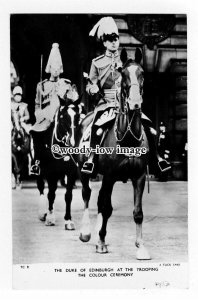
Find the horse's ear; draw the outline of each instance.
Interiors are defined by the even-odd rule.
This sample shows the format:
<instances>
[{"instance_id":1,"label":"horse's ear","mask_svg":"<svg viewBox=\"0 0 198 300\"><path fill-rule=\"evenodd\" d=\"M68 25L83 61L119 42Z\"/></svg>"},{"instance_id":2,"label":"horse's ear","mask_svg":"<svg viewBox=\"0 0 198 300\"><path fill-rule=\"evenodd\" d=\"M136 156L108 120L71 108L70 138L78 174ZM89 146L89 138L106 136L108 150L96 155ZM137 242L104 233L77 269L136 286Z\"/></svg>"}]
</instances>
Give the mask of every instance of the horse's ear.
<instances>
[{"instance_id":1,"label":"horse's ear","mask_svg":"<svg viewBox=\"0 0 198 300\"><path fill-rule=\"evenodd\" d=\"M127 52L125 48L123 48L120 55L120 58L123 64L123 65L127 62L128 58L128 56Z\"/></svg>"},{"instance_id":2,"label":"horse's ear","mask_svg":"<svg viewBox=\"0 0 198 300\"><path fill-rule=\"evenodd\" d=\"M140 64L140 63L142 59L142 52L140 48L136 48L135 55L135 62L139 64Z\"/></svg>"}]
</instances>

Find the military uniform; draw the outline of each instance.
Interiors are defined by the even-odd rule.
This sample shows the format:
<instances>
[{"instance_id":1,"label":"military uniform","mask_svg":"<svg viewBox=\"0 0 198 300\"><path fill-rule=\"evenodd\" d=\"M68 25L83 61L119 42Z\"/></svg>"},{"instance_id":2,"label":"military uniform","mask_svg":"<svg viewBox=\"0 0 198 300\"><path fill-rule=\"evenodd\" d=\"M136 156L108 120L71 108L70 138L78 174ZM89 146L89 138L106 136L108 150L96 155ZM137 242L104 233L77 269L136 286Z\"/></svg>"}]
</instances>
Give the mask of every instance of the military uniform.
<instances>
[{"instance_id":1,"label":"military uniform","mask_svg":"<svg viewBox=\"0 0 198 300\"><path fill-rule=\"evenodd\" d=\"M67 79L62 78L58 78L57 82L49 79L38 83L36 91L35 106L35 111L36 123L32 126L31 133L33 138L34 144L35 160L35 165L33 165L31 169L31 173L37 175L37 171L35 173L35 169L37 170L38 164L40 164L41 154L45 152L45 145L49 140L51 136L51 131L50 126L55 119L55 115L57 111L60 106L60 101L72 100L72 95L68 95L73 92L72 91L71 81Z\"/></svg>"},{"instance_id":2,"label":"military uniform","mask_svg":"<svg viewBox=\"0 0 198 300\"><path fill-rule=\"evenodd\" d=\"M18 115L20 120L23 121L28 121L30 117L29 114L27 106L27 104L23 102L20 102L18 103L14 101L11 101L11 108L12 116L16 111Z\"/></svg>"},{"instance_id":3,"label":"military uniform","mask_svg":"<svg viewBox=\"0 0 198 300\"><path fill-rule=\"evenodd\" d=\"M30 118L30 117L27 104L23 102L15 102L13 99L11 102L11 114L12 126L16 126L18 130L20 126L21 125L24 129L28 134L31 127L31 125L30 124L26 124Z\"/></svg>"},{"instance_id":4,"label":"military uniform","mask_svg":"<svg viewBox=\"0 0 198 300\"><path fill-rule=\"evenodd\" d=\"M112 112L113 118L116 114L108 108L116 107L115 108L119 107L121 90L121 75L118 69L123 66L118 52L119 42L119 35L117 26L112 17L104 17L96 23L96 24L90 32L89 35L97 38L103 41L103 43L106 48L105 54L93 60L90 71L89 82L86 88L87 92L91 95L97 93L97 85L102 96L95 110L95 115L91 131L91 138L90 145L93 149L98 143L97 135L102 136L102 130L101 128L97 130L96 125L103 124L102 120L104 115L103 111L109 109L107 116L107 121ZM94 168L93 159L93 154L92 152L87 161L83 164L82 172L88 173L92 173ZM170 168L166 161L161 159L157 153L155 148L155 158L160 160L158 164L162 171ZM148 136L151 135L151 121L142 113L143 124L147 122L148 132ZM138 89L138 103L141 107L143 88L143 76L141 77L141 96ZM140 63L142 57L142 53L136 52L136 60ZM155 145L154 140L151 144Z\"/></svg>"},{"instance_id":5,"label":"military uniform","mask_svg":"<svg viewBox=\"0 0 198 300\"><path fill-rule=\"evenodd\" d=\"M57 81L47 80L47 79L43 81L38 83L36 91L35 106L35 112L36 122L32 128L32 131L36 131L38 132L47 130L52 122L53 122L56 112L58 109L60 105L60 99L64 97L66 93L70 91L71 89L71 81L67 79L61 78L60 77Z\"/></svg>"},{"instance_id":6,"label":"military uniform","mask_svg":"<svg viewBox=\"0 0 198 300\"><path fill-rule=\"evenodd\" d=\"M105 98L100 100L98 104L97 111L105 109L109 107L115 107L119 106L119 96L121 85L121 76L118 70L122 65L118 51L114 53L107 50L105 54L93 59L90 71L89 78L91 82L88 83L86 90L91 95L90 89L91 90L93 84L97 84L101 93Z\"/></svg>"},{"instance_id":7,"label":"military uniform","mask_svg":"<svg viewBox=\"0 0 198 300\"><path fill-rule=\"evenodd\" d=\"M162 158L168 162L169 164L170 154L170 141L168 133L164 130L160 130L158 138L157 149L160 156ZM164 172L166 173L159 173L158 178L159 176L159 181L167 181L168 179L168 172ZM165 128L164 124L161 123L160 126L164 126Z\"/></svg>"},{"instance_id":8,"label":"military uniform","mask_svg":"<svg viewBox=\"0 0 198 300\"><path fill-rule=\"evenodd\" d=\"M51 51L48 60L45 72L51 74L50 78L38 83L36 91L35 106L35 112L36 122L32 128L31 133L33 138L34 146L35 158L35 162L32 166L30 172L31 174L38 175L40 174L40 164L41 154L45 152L45 144L49 141L51 134L51 125L55 118L56 113L60 105L61 100L65 102L69 99L72 100L72 88L70 80L65 79L59 77L63 70L62 60L59 48L59 44L53 42Z\"/></svg>"},{"instance_id":9,"label":"military uniform","mask_svg":"<svg viewBox=\"0 0 198 300\"><path fill-rule=\"evenodd\" d=\"M94 111L94 118L91 133L90 147L94 149L97 144L100 144L101 136L103 131L99 125L102 124L103 127L106 121L106 124L110 121L115 118L115 111L119 106L119 101L121 86L121 75L118 70L122 65L118 51L114 52L115 53L106 50L105 54L98 57L92 60L92 62L89 77L89 81L86 87L88 94L92 95L91 90L93 85L97 85L99 89L100 98L97 106ZM93 170L93 165L92 161L93 157L93 153L89 159L89 161L84 163L82 171L90 174Z\"/></svg>"},{"instance_id":10,"label":"military uniform","mask_svg":"<svg viewBox=\"0 0 198 300\"><path fill-rule=\"evenodd\" d=\"M169 159L170 151L170 143L169 136L167 132L164 132L160 131L158 139L158 151L160 156L166 159Z\"/></svg>"}]
</instances>

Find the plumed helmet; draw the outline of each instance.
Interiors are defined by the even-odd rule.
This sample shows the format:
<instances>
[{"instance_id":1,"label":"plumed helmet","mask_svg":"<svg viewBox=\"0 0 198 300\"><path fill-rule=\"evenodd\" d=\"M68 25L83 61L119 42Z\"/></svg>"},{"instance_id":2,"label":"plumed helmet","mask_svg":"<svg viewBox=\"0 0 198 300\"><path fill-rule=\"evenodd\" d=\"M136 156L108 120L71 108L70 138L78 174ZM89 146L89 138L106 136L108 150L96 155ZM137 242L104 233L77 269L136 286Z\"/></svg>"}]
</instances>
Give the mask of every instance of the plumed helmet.
<instances>
[{"instance_id":1,"label":"plumed helmet","mask_svg":"<svg viewBox=\"0 0 198 300\"><path fill-rule=\"evenodd\" d=\"M23 94L22 88L19 86L15 86L12 93L13 93L14 96L18 94L21 95Z\"/></svg>"},{"instance_id":2,"label":"plumed helmet","mask_svg":"<svg viewBox=\"0 0 198 300\"><path fill-rule=\"evenodd\" d=\"M118 29L116 24L113 18L111 17L104 17L98 21L91 31L90 30L89 36L96 36L96 38L100 40L100 39L104 40L105 38L105 36L114 36L119 37Z\"/></svg>"},{"instance_id":3,"label":"plumed helmet","mask_svg":"<svg viewBox=\"0 0 198 300\"><path fill-rule=\"evenodd\" d=\"M53 42L52 47L48 60L47 65L45 71L46 73L50 73L50 71L51 67L60 68L60 72L63 73L63 67L62 60L59 48L59 44L58 43L54 43Z\"/></svg>"}]
</instances>

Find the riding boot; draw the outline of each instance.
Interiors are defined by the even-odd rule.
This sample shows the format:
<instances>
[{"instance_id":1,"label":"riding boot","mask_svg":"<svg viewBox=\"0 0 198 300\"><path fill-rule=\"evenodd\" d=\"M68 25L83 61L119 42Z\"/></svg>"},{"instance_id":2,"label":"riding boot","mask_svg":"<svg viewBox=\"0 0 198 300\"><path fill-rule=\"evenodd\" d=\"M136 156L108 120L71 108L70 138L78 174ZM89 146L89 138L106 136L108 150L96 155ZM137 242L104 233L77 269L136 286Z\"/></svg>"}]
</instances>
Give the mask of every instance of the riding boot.
<instances>
[{"instance_id":1,"label":"riding boot","mask_svg":"<svg viewBox=\"0 0 198 300\"><path fill-rule=\"evenodd\" d=\"M84 173L88 174L92 174L94 169L94 165L93 161L94 157L94 153L92 150L91 153L88 158L88 160L84 163L81 171ZM95 149L98 144L98 139L97 132L102 132L99 129L97 130L96 126L93 125L91 133L90 147L91 149Z\"/></svg>"},{"instance_id":2,"label":"riding boot","mask_svg":"<svg viewBox=\"0 0 198 300\"><path fill-rule=\"evenodd\" d=\"M171 169L171 165L170 164L167 160L162 158L157 151L157 149L156 145L154 129L150 127L146 127L146 126L144 127L147 138L148 138L150 158L151 160L154 164L155 172L158 173L159 171L164 172L165 172Z\"/></svg>"},{"instance_id":3,"label":"riding boot","mask_svg":"<svg viewBox=\"0 0 198 300\"><path fill-rule=\"evenodd\" d=\"M34 161L33 159L32 164L30 170L30 175L34 175L39 176L40 174L40 167L41 153L43 145L42 144L43 139L42 134L41 132L32 132L32 135L34 147Z\"/></svg>"},{"instance_id":4,"label":"riding boot","mask_svg":"<svg viewBox=\"0 0 198 300\"><path fill-rule=\"evenodd\" d=\"M93 125L92 128L90 142L90 147L91 149L95 149L97 145L100 145L101 138L103 131L103 129L97 126ZM90 155L85 163L84 163L81 171L88 174L92 174L94 169L94 163L93 161L94 157L94 153L92 150Z\"/></svg>"}]
</instances>

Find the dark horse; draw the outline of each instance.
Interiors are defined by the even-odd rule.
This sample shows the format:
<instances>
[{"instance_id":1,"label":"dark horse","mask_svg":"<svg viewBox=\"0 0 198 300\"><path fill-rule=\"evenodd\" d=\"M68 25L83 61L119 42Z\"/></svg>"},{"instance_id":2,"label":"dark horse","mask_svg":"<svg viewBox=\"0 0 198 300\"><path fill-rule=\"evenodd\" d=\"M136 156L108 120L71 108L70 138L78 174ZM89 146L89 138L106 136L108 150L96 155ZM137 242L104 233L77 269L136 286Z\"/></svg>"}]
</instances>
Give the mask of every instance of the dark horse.
<instances>
[{"instance_id":1,"label":"dark horse","mask_svg":"<svg viewBox=\"0 0 198 300\"><path fill-rule=\"evenodd\" d=\"M12 118L13 127L11 132L11 136L12 158L12 174L13 178L12 188L21 188L22 186L22 181L28 167L29 162L30 158L27 157L30 153L30 136L29 136L21 125L17 113L13 113Z\"/></svg>"},{"instance_id":2,"label":"dark horse","mask_svg":"<svg viewBox=\"0 0 198 300\"><path fill-rule=\"evenodd\" d=\"M73 158L73 156L65 154L64 149L74 146L75 140L76 128L79 122L80 116L78 112L79 108L78 105L80 100L76 100L75 104L70 101L62 103L55 116L55 120L47 130L44 137L44 143L45 147L41 152L41 173L37 180L37 186L40 193L39 206L39 219L49 226L55 225L54 203L55 199L58 181L67 175L67 181L65 197L66 209L64 218L65 220L65 230L74 230L75 227L71 217L72 190L77 176L77 165ZM44 195L44 179L46 179L48 186L47 200Z\"/></svg>"},{"instance_id":3,"label":"dark horse","mask_svg":"<svg viewBox=\"0 0 198 300\"><path fill-rule=\"evenodd\" d=\"M120 70L122 78L121 84L120 107L115 120L103 137L101 147L113 147L113 154L98 154L97 172L103 175L102 185L98 197L98 209L97 228L98 241L96 245L96 251L99 253L107 253L108 251L105 241L105 237L107 232L107 222L113 211L111 200L111 196L114 185L116 181L120 181L126 182L127 179L131 179L134 190L134 208L133 215L136 226L136 240L135 244L138 249L136 257L139 259L150 259L150 255L144 245L142 235L142 224L143 220L142 199L145 183L148 158L148 143L141 120L141 109L143 77L143 71L138 62L128 58L124 54L120 57L123 58L123 68ZM89 184L90 175L81 172L82 190L82 195L85 207L80 235L80 239L84 242L88 242L91 236L90 229L89 213L88 208L91 191ZM136 150L136 156L127 154L120 154L115 150L119 147L127 147ZM85 158L82 154L79 158L79 165L81 169ZM86 119L82 122L82 131L84 131L88 122Z\"/></svg>"}]
</instances>

